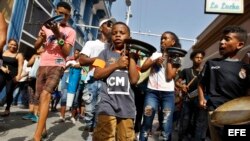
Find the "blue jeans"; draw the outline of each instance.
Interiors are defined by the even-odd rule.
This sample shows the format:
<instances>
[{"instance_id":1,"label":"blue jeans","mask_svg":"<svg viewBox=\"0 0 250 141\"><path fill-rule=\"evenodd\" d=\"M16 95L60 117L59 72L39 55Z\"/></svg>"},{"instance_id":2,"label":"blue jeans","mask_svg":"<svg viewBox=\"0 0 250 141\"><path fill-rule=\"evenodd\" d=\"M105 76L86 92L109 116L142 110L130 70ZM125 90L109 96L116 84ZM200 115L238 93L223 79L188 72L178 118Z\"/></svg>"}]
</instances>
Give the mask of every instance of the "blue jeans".
<instances>
[{"instance_id":1,"label":"blue jeans","mask_svg":"<svg viewBox=\"0 0 250 141\"><path fill-rule=\"evenodd\" d=\"M90 80L85 86L83 91L83 95L82 98L85 103L85 115L84 119L86 124L86 128L91 129L93 129L95 125L95 112L96 106L99 100L98 95L98 90L100 89L101 85L100 81L98 80Z\"/></svg>"},{"instance_id":2,"label":"blue jeans","mask_svg":"<svg viewBox=\"0 0 250 141\"><path fill-rule=\"evenodd\" d=\"M85 83L81 82L79 82L76 94L75 95L72 107L75 108L77 108L81 105L82 101L82 97L83 93L82 92L85 86Z\"/></svg>"},{"instance_id":3,"label":"blue jeans","mask_svg":"<svg viewBox=\"0 0 250 141\"><path fill-rule=\"evenodd\" d=\"M148 89L148 90L145 97L144 109L144 113L143 122L140 134L140 141L147 141L149 133L151 129L155 114L157 111L159 106L162 107L161 109L163 113L163 119L162 124L163 130L162 132L163 140L168 141L172 140L171 139L172 128L173 122L173 116L175 104L174 102L175 100L174 92L159 91L155 90Z\"/></svg>"},{"instance_id":4,"label":"blue jeans","mask_svg":"<svg viewBox=\"0 0 250 141\"><path fill-rule=\"evenodd\" d=\"M67 81L69 74L69 72L64 72L63 76L60 81L61 88L60 92L61 90L61 106L66 106L67 94L67 89L68 85Z\"/></svg>"}]
</instances>

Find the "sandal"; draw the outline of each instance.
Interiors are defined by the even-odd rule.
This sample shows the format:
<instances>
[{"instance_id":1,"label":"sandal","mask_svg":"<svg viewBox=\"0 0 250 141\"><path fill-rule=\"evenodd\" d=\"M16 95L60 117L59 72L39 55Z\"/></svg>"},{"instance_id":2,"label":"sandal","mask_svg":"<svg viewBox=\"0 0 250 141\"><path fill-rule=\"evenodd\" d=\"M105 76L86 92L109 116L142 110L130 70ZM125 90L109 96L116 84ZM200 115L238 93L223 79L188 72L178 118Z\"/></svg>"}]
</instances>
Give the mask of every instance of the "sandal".
<instances>
[{"instance_id":1,"label":"sandal","mask_svg":"<svg viewBox=\"0 0 250 141\"><path fill-rule=\"evenodd\" d=\"M10 115L10 111L3 111L5 112L1 113L1 117L8 117Z\"/></svg>"},{"instance_id":2,"label":"sandal","mask_svg":"<svg viewBox=\"0 0 250 141\"><path fill-rule=\"evenodd\" d=\"M47 131L46 131L42 133L41 138L44 139L48 137L48 135Z\"/></svg>"}]
</instances>

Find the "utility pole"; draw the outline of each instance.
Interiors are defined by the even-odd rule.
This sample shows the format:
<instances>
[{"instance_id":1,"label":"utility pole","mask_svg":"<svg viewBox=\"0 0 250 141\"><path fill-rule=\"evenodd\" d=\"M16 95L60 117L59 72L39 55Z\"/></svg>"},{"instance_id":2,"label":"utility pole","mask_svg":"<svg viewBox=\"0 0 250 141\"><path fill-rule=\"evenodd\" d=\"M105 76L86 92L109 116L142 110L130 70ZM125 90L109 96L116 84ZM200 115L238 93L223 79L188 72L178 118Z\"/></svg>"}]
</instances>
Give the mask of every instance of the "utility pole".
<instances>
[{"instance_id":1,"label":"utility pole","mask_svg":"<svg viewBox=\"0 0 250 141\"><path fill-rule=\"evenodd\" d=\"M127 12L126 13L126 24L129 25L129 20L131 16L132 18L131 9L131 0L125 0L126 4L128 8Z\"/></svg>"}]
</instances>

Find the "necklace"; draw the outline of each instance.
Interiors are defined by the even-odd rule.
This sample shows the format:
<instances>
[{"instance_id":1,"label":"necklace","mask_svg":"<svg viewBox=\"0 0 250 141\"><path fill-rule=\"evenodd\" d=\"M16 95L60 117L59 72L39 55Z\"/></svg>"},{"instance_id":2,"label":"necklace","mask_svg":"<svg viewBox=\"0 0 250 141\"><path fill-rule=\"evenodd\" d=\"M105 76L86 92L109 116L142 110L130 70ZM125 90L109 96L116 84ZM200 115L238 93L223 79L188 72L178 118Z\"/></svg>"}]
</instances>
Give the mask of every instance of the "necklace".
<instances>
[{"instance_id":1,"label":"necklace","mask_svg":"<svg viewBox=\"0 0 250 141\"><path fill-rule=\"evenodd\" d=\"M197 77L200 73L200 72L199 70L197 75L194 74L194 69L192 67L191 72L193 77Z\"/></svg>"}]
</instances>

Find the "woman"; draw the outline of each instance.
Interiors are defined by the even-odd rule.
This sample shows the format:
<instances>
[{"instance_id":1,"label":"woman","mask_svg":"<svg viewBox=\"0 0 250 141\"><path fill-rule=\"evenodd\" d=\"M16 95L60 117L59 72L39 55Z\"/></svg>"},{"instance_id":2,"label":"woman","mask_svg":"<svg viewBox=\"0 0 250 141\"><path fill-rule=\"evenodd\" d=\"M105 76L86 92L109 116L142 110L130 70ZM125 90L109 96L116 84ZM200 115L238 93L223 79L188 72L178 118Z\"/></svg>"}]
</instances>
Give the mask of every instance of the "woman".
<instances>
[{"instance_id":1,"label":"woman","mask_svg":"<svg viewBox=\"0 0 250 141\"><path fill-rule=\"evenodd\" d=\"M10 112L10 107L12 103L13 99L13 95L12 94L18 81L21 79L22 65L23 67L24 58L22 54L17 52L18 50L18 43L15 39L11 39L8 41L7 50L3 52L2 56L3 64L1 67L0 72L0 92L6 85L6 101L7 105L5 111L0 115L3 116L9 116Z\"/></svg>"}]
</instances>

